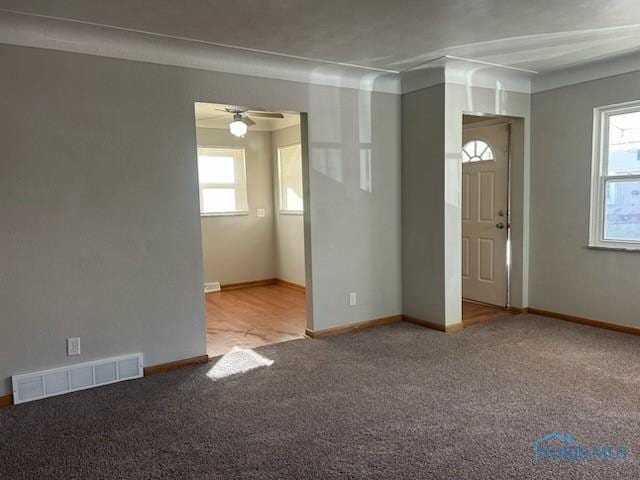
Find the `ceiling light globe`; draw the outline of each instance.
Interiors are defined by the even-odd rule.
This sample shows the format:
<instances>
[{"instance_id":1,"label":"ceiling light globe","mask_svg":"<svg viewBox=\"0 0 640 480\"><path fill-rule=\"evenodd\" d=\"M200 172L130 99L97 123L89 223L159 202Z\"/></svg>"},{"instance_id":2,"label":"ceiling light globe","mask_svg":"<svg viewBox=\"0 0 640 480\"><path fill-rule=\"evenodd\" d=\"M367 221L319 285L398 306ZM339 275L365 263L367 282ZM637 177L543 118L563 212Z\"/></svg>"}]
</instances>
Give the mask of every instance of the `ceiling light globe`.
<instances>
[{"instance_id":1,"label":"ceiling light globe","mask_svg":"<svg viewBox=\"0 0 640 480\"><path fill-rule=\"evenodd\" d=\"M230 131L231 134L237 137L244 137L247 132L247 126L243 121L239 120L235 120L230 123L229 127Z\"/></svg>"}]
</instances>

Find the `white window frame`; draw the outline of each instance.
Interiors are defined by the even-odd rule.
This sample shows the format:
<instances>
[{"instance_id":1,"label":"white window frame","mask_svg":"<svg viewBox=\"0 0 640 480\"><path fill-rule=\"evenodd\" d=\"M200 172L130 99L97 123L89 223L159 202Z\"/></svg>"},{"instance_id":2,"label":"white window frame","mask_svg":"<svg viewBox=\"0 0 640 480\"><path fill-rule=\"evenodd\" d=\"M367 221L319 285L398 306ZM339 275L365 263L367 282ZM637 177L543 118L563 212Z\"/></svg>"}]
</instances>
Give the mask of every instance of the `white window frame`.
<instances>
[{"instance_id":1,"label":"white window frame","mask_svg":"<svg viewBox=\"0 0 640 480\"><path fill-rule=\"evenodd\" d=\"M629 113L640 112L640 100L626 103L594 108L594 115L593 144L591 180L590 225L588 246L592 248L640 251L640 241L604 239L605 227L605 215L607 204L606 184L608 180L640 180L640 174L628 174L608 175L608 162L609 120L611 116Z\"/></svg>"},{"instance_id":2,"label":"white window frame","mask_svg":"<svg viewBox=\"0 0 640 480\"><path fill-rule=\"evenodd\" d=\"M283 209L283 199L282 170L281 153L283 150L290 149L296 147L300 148L301 152L301 163L302 161L302 148L300 143L296 143L292 144L277 147L277 156L278 178L278 186L279 208L279 213L286 215L304 215L304 197L303 200L303 206L302 210ZM304 179L302 179L303 189L303 196L304 194ZM301 166L301 172L303 172L302 165Z\"/></svg>"},{"instance_id":3,"label":"white window frame","mask_svg":"<svg viewBox=\"0 0 640 480\"><path fill-rule=\"evenodd\" d=\"M246 161L245 154L245 149L241 147L234 147L203 145L197 145L197 155L200 156L201 152L208 150L210 151L214 150L224 155L225 152L234 158L235 176L235 183L200 183L198 178L199 192L199 204L201 217L230 216L249 215L247 188ZM234 188L236 196L236 203L244 204L247 208L243 209L225 212L203 212L202 195L203 190L213 188L227 189Z\"/></svg>"}]
</instances>

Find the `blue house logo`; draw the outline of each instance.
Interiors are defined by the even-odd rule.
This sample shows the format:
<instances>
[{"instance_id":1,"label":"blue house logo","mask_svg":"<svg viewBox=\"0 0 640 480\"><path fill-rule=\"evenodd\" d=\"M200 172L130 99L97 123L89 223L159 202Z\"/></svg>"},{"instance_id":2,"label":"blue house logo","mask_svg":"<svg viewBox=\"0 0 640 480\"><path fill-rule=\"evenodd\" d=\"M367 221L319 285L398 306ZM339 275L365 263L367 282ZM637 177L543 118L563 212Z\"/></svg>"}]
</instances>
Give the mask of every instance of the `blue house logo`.
<instances>
[{"instance_id":1,"label":"blue house logo","mask_svg":"<svg viewBox=\"0 0 640 480\"><path fill-rule=\"evenodd\" d=\"M626 460L628 456L628 449L623 445L613 446L608 444L600 446L594 445L588 446L576 443L571 432L565 435L555 432L551 432L535 440L530 445L533 449L533 462L536 463L543 460L560 461L579 461L596 460L601 461Z\"/></svg>"}]
</instances>

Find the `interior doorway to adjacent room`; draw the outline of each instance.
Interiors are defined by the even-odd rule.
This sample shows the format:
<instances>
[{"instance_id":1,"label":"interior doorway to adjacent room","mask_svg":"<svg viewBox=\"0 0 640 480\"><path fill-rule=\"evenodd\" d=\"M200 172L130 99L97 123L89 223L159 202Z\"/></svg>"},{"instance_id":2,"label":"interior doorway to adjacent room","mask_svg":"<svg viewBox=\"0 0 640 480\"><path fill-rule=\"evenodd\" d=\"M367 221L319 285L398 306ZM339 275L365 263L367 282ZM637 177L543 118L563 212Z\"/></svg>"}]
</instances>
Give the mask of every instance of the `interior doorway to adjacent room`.
<instances>
[{"instance_id":1,"label":"interior doorway to adjacent room","mask_svg":"<svg viewBox=\"0 0 640 480\"><path fill-rule=\"evenodd\" d=\"M232 105L197 102L195 108L198 159L199 201L202 234L207 346L209 357L221 355L238 348L244 349L304 337L306 325L305 278L303 155L300 114L293 112L270 111Z\"/></svg>"}]
</instances>

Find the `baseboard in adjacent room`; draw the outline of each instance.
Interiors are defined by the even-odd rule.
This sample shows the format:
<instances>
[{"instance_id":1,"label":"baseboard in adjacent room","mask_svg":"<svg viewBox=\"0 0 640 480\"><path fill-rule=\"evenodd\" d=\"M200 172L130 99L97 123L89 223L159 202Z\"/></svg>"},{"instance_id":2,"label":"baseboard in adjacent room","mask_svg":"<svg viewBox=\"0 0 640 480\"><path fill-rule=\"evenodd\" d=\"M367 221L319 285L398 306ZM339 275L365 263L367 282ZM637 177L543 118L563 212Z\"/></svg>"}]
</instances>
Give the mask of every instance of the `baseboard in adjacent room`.
<instances>
[{"instance_id":1,"label":"baseboard in adjacent room","mask_svg":"<svg viewBox=\"0 0 640 480\"><path fill-rule=\"evenodd\" d=\"M255 281L241 282L229 284L221 284L221 290L224 291L245 288L257 287L262 286L273 285L278 283L278 279L274 278L258 280Z\"/></svg>"},{"instance_id":2,"label":"baseboard in adjacent room","mask_svg":"<svg viewBox=\"0 0 640 480\"><path fill-rule=\"evenodd\" d=\"M253 281L241 282L229 284L224 284L220 285L220 289L223 291L264 286L273 285L280 285L284 286L304 292L306 290L304 285L302 285L276 278L268 278L270 279L257 280Z\"/></svg>"},{"instance_id":3,"label":"baseboard in adjacent room","mask_svg":"<svg viewBox=\"0 0 640 480\"><path fill-rule=\"evenodd\" d=\"M10 393L9 395L0 396L0 408L7 407L13 405L13 397Z\"/></svg>"},{"instance_id":4,"label":"baseboard in adjacent room","mask_svg":"<svg viewBox=\"0 0 640 480\"><path fill-rule=\"evenodd\" d=\"M285 286L293 289L296 290L304 292L306 291L306 287L303 285L298 284L284 280L280 279L277 279L276 282L279 285Z\"/></svg>"},{"instance_id":5,"label":"baseboard in adjacent room","mask_svg":"<svg viewBox=\"0 0 640 480\"><path fill-rule=\"evenodd\" d=\"M343 334L366 328L374 327L398 322L402 320L402 315L394 315L392 316L384 317L366 321L320 330L306 330L306 335L312 338L319 338Z\"/></svg>"},{"instance_id":6,"label":"baseboard in adjacent room","mask_svg":"<svg viewBox=\"0 0 640 480\"><path fill-rule=\"evenodd\" d=\"M153 365L144 367L143 371L145 376L147 376L167 372L172 371L185 366L201 364L207 363L209 359L208 355L201 355L199 356L193 357L166 363Z\"/></svg>"},{"instance_id":7,"label":"baseboard in adjacent room","mask_svg":"<svg viewBox=\"0 0 640 480\"><path fill-rule=\"evenodd\" d=\"M571 315L545 310L530 307L527 309L528 313L562 320L594 327L604 329L640 336L640 328L622 325Z\"/></svg>"}]
</instances>

